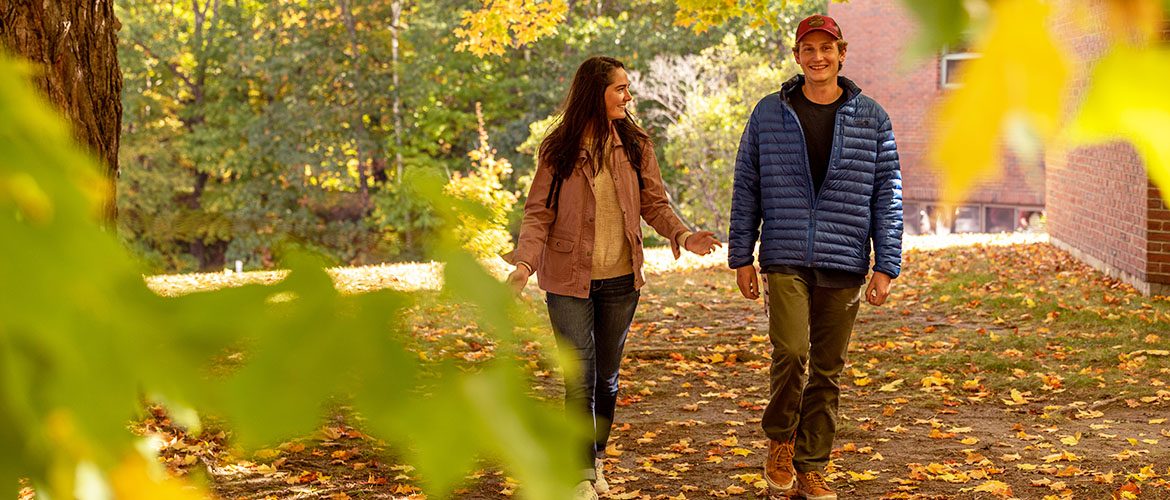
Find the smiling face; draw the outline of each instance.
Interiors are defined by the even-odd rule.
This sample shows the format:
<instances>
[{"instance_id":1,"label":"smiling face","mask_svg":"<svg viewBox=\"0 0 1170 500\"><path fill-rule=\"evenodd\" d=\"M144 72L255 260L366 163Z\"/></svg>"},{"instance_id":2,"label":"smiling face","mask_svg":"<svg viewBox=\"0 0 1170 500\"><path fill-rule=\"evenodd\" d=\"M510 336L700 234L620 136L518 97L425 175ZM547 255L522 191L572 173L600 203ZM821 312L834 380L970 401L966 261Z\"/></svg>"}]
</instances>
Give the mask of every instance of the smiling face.
<instances>
[{"instance_id":1,"label":"smiling face","mask_svg":"<svg viewBox=\"0 0 1170 500\"><path fill-rule=\"evenodd\" d=\"M614 68L610 75L610 84L606 87L604 100L606 113L609 120L616 120L626 118L626 105L633 99L629 91L629 81L628 76L625 70L621 68Z\"/></svg>"},{"instance_id":2,"label":"smiling face","mask_svg":"<svg viewBox=\"0 0 1170 500\"><path fill-rule=\"evenodd\" d=\"M828 33L818 30L807 33L798 43L794 50L794 56L797 62L802 68L806 81L817 83L824 83L835 82L845 57L845 50L841 48L836 38Z\"/></svg>"}]
</instances>

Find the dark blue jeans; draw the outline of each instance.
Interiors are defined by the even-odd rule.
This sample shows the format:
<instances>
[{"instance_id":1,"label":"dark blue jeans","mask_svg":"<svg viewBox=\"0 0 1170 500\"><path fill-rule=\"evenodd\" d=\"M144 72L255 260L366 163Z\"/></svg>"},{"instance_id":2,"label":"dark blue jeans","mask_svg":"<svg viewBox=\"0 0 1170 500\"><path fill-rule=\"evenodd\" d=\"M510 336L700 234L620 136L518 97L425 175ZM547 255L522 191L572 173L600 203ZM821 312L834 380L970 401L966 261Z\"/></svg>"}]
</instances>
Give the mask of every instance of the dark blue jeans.
<instances>
[{"instance_id":1,"label":"dark blue jeans","mask_svg":"<svg viewBox=\"0 0 1170 500\"><path fill-rule=\"evenodd\" d=\"M593 441L588 448L588 476L592 470L593 460L604 453L613 421L619 384L619 368L628 331L641 294L634 288L634 276L630 274L621 277L592 281L589 298L579 298L547 293L546 298L550 320L559 347L579 362L579 374L576 380L565 380L565 411L583 411L593 425Z\"/></svg>"}]
</instances>

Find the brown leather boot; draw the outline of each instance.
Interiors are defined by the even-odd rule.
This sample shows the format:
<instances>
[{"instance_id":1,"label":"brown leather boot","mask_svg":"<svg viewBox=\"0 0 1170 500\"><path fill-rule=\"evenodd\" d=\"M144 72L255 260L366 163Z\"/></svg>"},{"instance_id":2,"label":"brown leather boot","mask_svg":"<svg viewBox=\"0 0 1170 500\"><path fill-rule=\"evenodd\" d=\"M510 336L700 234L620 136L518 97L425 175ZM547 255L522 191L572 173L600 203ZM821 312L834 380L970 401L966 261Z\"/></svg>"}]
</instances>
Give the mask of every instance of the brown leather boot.
<instances>
[{"instance_id":1,"label":"brown leather boot","mask_svg":"<svg viewBox=\"0 0 1170 500\"><path fill-rule=\"evenodd\" d=\"M837 494L830 489L820 472L815 471L797 473L799 494L804 496L807 500L838 500Z\"/></svg>"},{"instance_id":2,"label":"brown leather boot","mask_svg":"<svg viewBox=\"0 0 1170 500\"><path fill-rule=\"evenodd\" d=\"M793 466L794 443L792 441L784 442L770 440L768 456L765 465L765 471L764 476L770 490L774 493L786 494L795 488L796 484L795 476L796 472Z\"/></svg>"}]
</instances>

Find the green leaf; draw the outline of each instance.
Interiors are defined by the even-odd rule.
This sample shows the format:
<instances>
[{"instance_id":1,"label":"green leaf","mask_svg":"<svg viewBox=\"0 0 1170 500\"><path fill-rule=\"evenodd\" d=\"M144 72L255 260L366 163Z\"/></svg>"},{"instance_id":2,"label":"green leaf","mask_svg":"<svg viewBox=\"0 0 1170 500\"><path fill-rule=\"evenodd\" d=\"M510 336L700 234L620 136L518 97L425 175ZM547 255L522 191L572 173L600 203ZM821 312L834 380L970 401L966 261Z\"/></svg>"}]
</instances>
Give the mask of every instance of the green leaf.
<instances>
[{"instance_id":1,"label":"green leaf","mask_svg":"<svg viewBox=\"0 0 1170 500\"><path fill-rule=\"evenodd\" d=\"M79 464L92 464L109 478L117 479L124 494L147 496L181 486L145 484L140 466L118 469L135 454L126 422L139 409L142 395L226 417L234 440L246 448L313 431L329 403L350 397L378 437L401 446L441 497L482 457L503 457L518 476L532 481L534 495L564 491L573 484L572 469L550 473L538 467L559 467L558 450L571 450L568 426L549 423L548 408L530 397L520 375L480 382L482 375L456 368L438 369L437 378L420 378L419 357L406 348L410 333L402 317L409 298L394 291L342 296L316 259L293 254L287 261L293 270L285 280L273 286L254 285L162 299L148 289L130 257L96 221L100 177L92 161L72 148L72 139L11 61L0 57L0 235L0 282L21 287L0 302L0 445L0 482L28 476L41 494L65 498L72 495ZM435 254L445 256L468 286L456 296L479 310L483 328L497 333L501 343L497 353L516 352L506 341L512 338L512 296L465 252L448 230L437 242ZM428 187L442 206L455 206L441 194L441 182ZM507 424L504 438L494 438L496 418ZM222 358L242 352L243 363L231 365ZM496 365L516 362L504 354ZM450 210L445 216L449 223L459 217Z\"/></svg>"},{"instance_id":2,"label":"green leaf","mask_svg":"<svg viewBox=\"0 0 1170 500\"><path fill-rule=\"evenodd\" d=\"M532 405L521 389L526 385L522 375L515 367L501 364L468 379L465 385L465 394L481 423L496 455L502 457L515 473L521 484L521 494L528 499L571 498L571 486L579 477L577 471L592 464L582 464L582 452L587 444L584 422L566 419L561 410L550 405ZM559 436L555 443L540 436Z\"/></svg>"},{"instance_id":3,"label":"green leaf","mask_svg":"<svg viewBox=\"0 0 1170 500\"><path fill-rule=\"evenodd\" d=\"M916 59L933 55L946 46L957 44L963 40L963 36L971 21L970 16L964 5L964 0L903 0L903 4L908 7L917 19L920 32L910 49L910 55Z\"/></svg>"}]
</instances>

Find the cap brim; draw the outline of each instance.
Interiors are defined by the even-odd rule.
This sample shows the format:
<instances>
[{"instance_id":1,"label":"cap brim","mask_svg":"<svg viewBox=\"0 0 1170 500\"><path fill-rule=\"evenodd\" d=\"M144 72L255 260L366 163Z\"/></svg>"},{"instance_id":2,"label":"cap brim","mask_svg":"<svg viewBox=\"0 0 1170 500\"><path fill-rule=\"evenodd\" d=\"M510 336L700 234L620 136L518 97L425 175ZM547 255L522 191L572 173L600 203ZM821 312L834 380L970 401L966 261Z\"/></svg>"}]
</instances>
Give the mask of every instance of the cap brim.
<instances>
[{"instance_id":1,"label":"cap brim","mask_svg":"<svg viewBox=\"0 0 1170 500\"><path fill-rule=\"evenodd\" d=\"M822 26L823 27L816 27L810 28L796 40L798 42L806 36L815 31L821 31L829 34L835 38L835 39L840 40L842 37L835 32L827 28Z\"/></svg>"}]
</instances>

